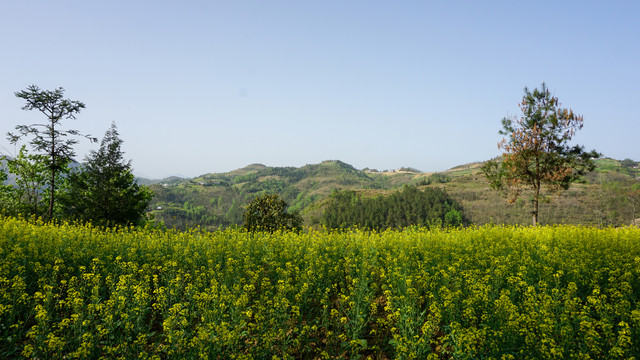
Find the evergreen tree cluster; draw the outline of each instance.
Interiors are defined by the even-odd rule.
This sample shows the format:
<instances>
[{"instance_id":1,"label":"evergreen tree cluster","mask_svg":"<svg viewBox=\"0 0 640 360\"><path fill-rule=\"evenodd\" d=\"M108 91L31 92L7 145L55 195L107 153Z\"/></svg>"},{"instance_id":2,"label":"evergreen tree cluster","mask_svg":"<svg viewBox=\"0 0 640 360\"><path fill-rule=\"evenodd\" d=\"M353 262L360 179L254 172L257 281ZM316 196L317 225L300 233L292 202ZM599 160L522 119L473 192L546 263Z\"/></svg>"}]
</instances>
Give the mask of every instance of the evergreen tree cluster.
<instances>
[{"instance_id":1,"label":"evergreen tree cluster","mask_svg":"<svg viewBox=\"0 0 640 360\"><path fill-rule=\"evenodd\" d=\"M382 230L390 228L401 228L414 225L423 226L458 226L463 224L464 220L461 206L451 199L441 189L428 188L422 191L413 186L406 186L401 190L386 196L380 196L369 198L363 197L356 192L348 190L342 191L335 191L330 197L322 218L323 224L330 229L343 229L356 226L367 229L376 230Z\"/></svg>"},{"instance_id":2,"label":"evergreen tree cluster","mask_svg":"<svg viewBox=\"0 0 640 360\"><path fill-rule=\"evenodd\" d=\"M5 157L7 172L15 177L14 185L0 185L0 214L11 216L40 217L48 219L75 221L108 227L141 224L144 220L145 214L153 195L149 188L137 183L132 172L130 161L124 161L121 147L122 143L114 123L106 133L98 151L91 151L84 163L72 168L68 166L61 167L56 176L58 185L55 191L55 206L49 218L47 207L47 199L52 190L47 180L48 169L42 155L29 153L24 145L16 157L12 158ZM7 173L0 171L0 184L7 180Z\"/></svg>"},{"instance_id":3,"label":"evergreen tree cluster","mask_svg":"<svg viewBox=\"0 0 640 360\"><path fill-rule=\"evenodd\" d=\"M122 143L114 123L106 133L98 151L92 151L83 164L76 166L72 158L75 154L73 146L78 142L76 137L86 137L93 141L98 140L86 135L82 135L76 130L60 130L62 119L75 119L80 110L85 107L83 103L63 98L64 89L60 88L53 91L43 90L34 85L25 90L14 94L25 101L24 110L36 110L45 115L48 120L39 124L16 126L17 134L7 133L12 144L27 138L34 153L29 152L24 144L15 157L1 156L6 168L0 168L0 214L9 216L38 217L47 220L69 220L109 227L141 223L152 197L150 188L137 184L131 169L131 162L123 160ZM14 177L14 184L6 186L7 173Z\"/></svg>"},{"instance_id":4,"label":"evergreen tree cluster","mask_svg":"<svg viewBox=\"0 0 640 360\"><path fill-rule=\"evenodd\" d=\"M127 225L137 223L143 216L152 197L152 193L148 187L137 184L131 169L131 161L125 161L121 149L122 143L114 123L106 133L98 151L91 151L83 168L70 173L66 183L67 187L60 197L61 210L64 217L103 226Z\"/></svg>"}]
</instances>

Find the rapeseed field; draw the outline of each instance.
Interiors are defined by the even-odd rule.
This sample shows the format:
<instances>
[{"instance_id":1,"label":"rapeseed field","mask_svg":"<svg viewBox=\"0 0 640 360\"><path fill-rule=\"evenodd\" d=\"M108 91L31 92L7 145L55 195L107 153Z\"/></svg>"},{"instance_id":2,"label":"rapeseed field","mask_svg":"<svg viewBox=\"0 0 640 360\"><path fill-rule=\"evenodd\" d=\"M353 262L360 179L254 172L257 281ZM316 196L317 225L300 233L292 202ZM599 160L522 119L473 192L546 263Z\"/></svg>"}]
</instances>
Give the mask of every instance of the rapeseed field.
<instances>
[{"instance_id":1,"label":"rapeseed field","mask_svg":"<svg viewBox=\"0 0 640 360\"><path fill-rule=\"evenodd\" d=\"M252 234L238 230L177 232L130 228L111 230L64 224L54 225L15 219L0 219L0 358L79 359L439 359L640 359L640 230L631 228L591 228L568 226L528 228L499 226L444 230L409 228L402 231L370 232L355 230L345 232L309 231L301 233Z\"/></svg>"}]
</instances>

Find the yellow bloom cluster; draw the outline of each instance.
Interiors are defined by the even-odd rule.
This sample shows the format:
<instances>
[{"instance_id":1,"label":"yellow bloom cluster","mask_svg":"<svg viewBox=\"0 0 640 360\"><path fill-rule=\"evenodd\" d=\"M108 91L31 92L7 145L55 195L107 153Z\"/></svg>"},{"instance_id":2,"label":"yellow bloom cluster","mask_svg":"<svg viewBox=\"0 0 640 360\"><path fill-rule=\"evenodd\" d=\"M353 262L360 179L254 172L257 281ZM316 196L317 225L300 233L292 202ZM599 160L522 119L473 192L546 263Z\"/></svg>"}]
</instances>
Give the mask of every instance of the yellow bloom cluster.
<instances>
[{"instance_id":1,"label":"yellow bloom cluster","mask_svg":"<svg viewBox=\"0 0 640 360\"><path fill-rule=\"evenodd\" d=\"M441 358L534 359L623 359L640 358L640 229L601 229L566 226L533 228L487 227L451 230L410 229L377 233L354 230L344 232L310 231L299 233L248 233L240 230L175 232L132 228L101 230L88 225L50 224L13 219L0 219L0 358L83 359L175 359L317 359L360 358L437 359Z\"/></svg>"}]
</instances>

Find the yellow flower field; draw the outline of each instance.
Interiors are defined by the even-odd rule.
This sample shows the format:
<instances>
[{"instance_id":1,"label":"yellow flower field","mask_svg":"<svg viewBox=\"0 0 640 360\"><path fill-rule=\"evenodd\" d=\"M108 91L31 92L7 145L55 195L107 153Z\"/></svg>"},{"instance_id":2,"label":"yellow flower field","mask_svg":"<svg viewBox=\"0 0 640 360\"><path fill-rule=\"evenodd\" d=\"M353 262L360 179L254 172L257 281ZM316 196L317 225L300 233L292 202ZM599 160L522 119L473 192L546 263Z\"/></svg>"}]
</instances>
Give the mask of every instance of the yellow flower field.
<instances>
[{"instance_id":1,"label":"yellow flower field","mask_svg":"<svg viewBox=\"0 0 640 360\"><path fill-rule=\"evenodd\" d=\"M623 359L640 358L640 229L602 229L566 226L533 228L492 227L431 231L419 228L375 233L356 230L340 233L323 232L252 234L238 230L177 232L135 228L105 231L88 226L52 225L13 219L0 219L0 358L77 359L335 359L411 359Z\"/></svg>"}]
</instances>

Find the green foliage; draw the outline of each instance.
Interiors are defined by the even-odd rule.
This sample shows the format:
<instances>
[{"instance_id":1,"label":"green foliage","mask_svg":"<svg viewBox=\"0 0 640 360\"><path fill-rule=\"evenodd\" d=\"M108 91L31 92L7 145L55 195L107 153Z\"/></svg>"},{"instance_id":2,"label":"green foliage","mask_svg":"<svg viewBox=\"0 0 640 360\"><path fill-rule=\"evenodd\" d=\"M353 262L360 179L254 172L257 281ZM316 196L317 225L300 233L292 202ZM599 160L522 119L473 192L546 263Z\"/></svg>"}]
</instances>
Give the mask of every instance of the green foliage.
<instances>
[{"instance_id":1,"label":"green foliage","mask_svg":"<svg viewBox=\"0 0 640 360\"><path fill-rule=\"evenodd\" d=\"M286 167L269 168L263 165L253 165L227 173L207 174L194 179L181 179L171 178L160 180L161 184L152 185L155 195L152 201L153 216L167 226L182 229L199 225L211 230L232 226L241 226L243 209L256 196L266 193L276 193L290 205L289 210L298 210L307 226L321 226L325 200L336 190L353 190L365 197L373 197L400 189L405 185L421 185L421 179L428 180L421 174L396 173L392 174L380 174L355 170L351 167L334 162L325 162L320 164L306 165L300 168ZM539 220L543 224L627 225L640 216L640 210L636 211L633 204L625 195L603 189L600 184L608 182L620 182L620 189L627 189L640 181L624 170L619 161L611 159L596 159L596 171L586 174L582 181L576 181L569 190L545 194L541 197L551 201L541 201ZM489 189L482 174L480 162L459 166L434 177L443 179L446 183L434 181L419 188L430 187L445 190L448 196L464 209L464 224L472 223L478 225L490 223L527 225L531 223L530 204L527 197L521 195L519 202L511 203L501 201L502 193ZM181 209L187 200L192 207L204 207L202 220L194 220L198 217L174 209ZM254 180L234 184L233 178L255 172ZM600 198L607 203L607 209L599 209ZM344 178L354 185L340 185ZM605 213L606 221L601 221Z\"/></svg>"},{"instance_id":2,"label":"green foliage","mask_svg":"<svg viewBox=\"0 0 640 360\"><path fill-rule=\"evenodd\" d=\"M65 191L60 199L65 218L83 221L105 226L119 226L140 223L152 197L152 192L147 186L137 184L131 171L131 163L123 160L123 153L121 149L122 141L119 137L114 123L105 134L98 151L93 151L87 156L85 166L69 174Z\"/></svg>"},{"instance_id":3,"label":"green foliage","mask_svg":"<svg viewBox=\"0 0 640 360\"><path fill-rule=\"evenodd\" d=\"M405 186L401 191L397 191L387 196L378 196L370 198L363 197L354 191L335 191L328 200L322 217L323 225L330 229L342 229L356 226L362 228L380 230L391 228L402 228L415 225L422 226L431 226L435 225L454 226L462 225L463 219L461 208L440 189L428 188L422 191L413 186Z\"/></svg>"},{"instance_id":4,"label":"green foliage","mask_svg":"<svg viewBox=\"0 0 640 360\"><path fill-rule=\"evenodd\" d=\"M450 226L456 227L459 226L463 225L463 215L461 211L454 208L453 208L447 212L444 217L444 223Z\"/></svg>"},{"instance_id":5,"label":"green foliage","mask_svg":"<svg viewBox=\"0 0 640 360\"><path fill-rule=\"evenodd\" d=\"M194 224L192 219L183 212L176 211L186 200L193 206L202 206L206 213L206 220L197 224L212 230L223 227L242 225L243 219L243 210L252 199L262 194L275 193L290 205L289 211L303 213L310 224L313 220L308 213L319 201L324 199L336 188L382 188L381 183L349 165L339 161L326 161L320 164L307 165L299 168L289 167L267 167L263 165L255 164L228 173L203 175L194 179L184 179L180 181L166 181L152 186L155 196L152 201L153 215L167 226L183 229Z\"/></svg>"},{"instance_id":6,"label":"green foliage","mask_svg":"<svg viewBox=\"0 0 640 360\"><path fill-rule=\"evenodd\" d=\"M430 175L426 178L422 178L418 183L418 186L425 186L433 184L442 184L446 183L451 182L452 178L447 174L439 173L435 173Z\"/></svg>"},{"instance_id":7,"label":"green foliage","mask_svg":"<svg viewBox=\"0 0 640 360\"><path fill-rule=\"evenodd\" d=\"M442 184L450 182L452 180L450 176L447 174L439 173L435 173L431 175L430 175L428 179L430 184Z\"/></svg>"},{"instance_id":8,"label":"green foliage","mask_svg":"<svg viewBox=\"0 0 640 360\"><path fill-rule=\"evenodd\" d=\"M541 90L536 89L532 92L526 88L520 107L523 114L521 118L503 118L502 123L503 129L498 132L507 137L499 143L499 148L504 151L502 162L498 164L494 161L488 161L482 169L492 187L507 190L510 194L510 201L515 201L524 188L532 188L533 224L537 224L539 200L542 187L546 186L549 191L564 190L568 189L570 184L595 168L593 158L600 157L596 151L585 152L583 147L576 145L570 147L569 142L575 133L583 127L583 117L574 113L571 109L561 108L558 99L554 97L543 82Z\"/></svg>"},{"instance_id":9,"label":"green foliage","mask_svg":"<svg viewBox=\"0 0 640 360\"><path fill-rule=\"evenodd\" d=\"M630 169L634 168L638 166L638 163L631 159L627 158L621 161L620 162L621 166L626 169Z\"/></svg>"},{"instance_id":10,"label":"green foliage","mask_svg":"<svg viewBox=\"0 0 640 360\"><path fill-rule=\"evenodd\" d=\"M11 202L12 204L13 187L4 183L9 179L4 166L0 166L0 215L12 215L12 210Z\"/></svg>"},{"instance_id":11,"label":"green foliage","mask_svg":"<svg viewBox=\"0 0 640 360\"><path fill-rule=\"evenodd\" d=\"M420 173L421 173L421 171L415 168L411 167L400 167L402 168L398 169L399 171L403 172Z\"/></svg>"},{"instance_id":12,"label":"green foliage","mask_svg":"<svg viewBox=\"0 0 640 360\"><path fill-rule=\"evenodd\" d=\"M259 231L263 231L272 232L280 230L301 230L302 220L297 212L289 213L286 211L287 205L285 201L275 194L264 194L253 199L247 206L243 215L243 221L245 229L252 232Z\"/></svg>"},{"instance_id":13,"label":"green foliage","mask_svg":"<svg viewBox=\"0 0 640 360\"><path fill-rule=\"evenodd\" d=\"M15 176L15 184L4 188L3 204L2 204L5 214L9 214L14 216L37 217L45 216L47 208L43 198L49 190L46 186L47 182L47 167L44 155L34 154L30 154L23 144L17 156L13 158L4 157L8 172Z\"/></svg>"},{"instance_id":14,"label":"green foliage","mask_svg":"<svg viewBox=\"0 0 640 360\"><path fill-rule=\"evenodd\" d=\"M57 177L60 172L65 172L74 155L73 147L78 141L68 136L82 136L94 141L98 141L87 135L82 135L76 130L60 130L62 119L75 119L77 114L85 107L84 103L63 98L64 88L59 88L53 91L41 90L36 85L31 85L25 90L14 93L17 97L27 101L22 109L27 111L36 110L45 115L47 119L46 123L30 125L16 125L17 134L8 133L10 142L14 144L24 137L31 137L30 144L35 151L43 156L43 160L48 170L49 206L46 215L48 219L52 219L55 204L56 184Z\"/></svg>"},{"instance_id":15,"label":"green foliage","mask_svg":"<svg viewBox=\"0 0 640 360\"><path fill-rule=\"evenodd\" d=\"M638 166L638 162L628 158L625 159L620 161L620 165L624 173L631 176L637 176L640 172Z\"/></svg>"}]
</instances>

